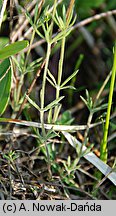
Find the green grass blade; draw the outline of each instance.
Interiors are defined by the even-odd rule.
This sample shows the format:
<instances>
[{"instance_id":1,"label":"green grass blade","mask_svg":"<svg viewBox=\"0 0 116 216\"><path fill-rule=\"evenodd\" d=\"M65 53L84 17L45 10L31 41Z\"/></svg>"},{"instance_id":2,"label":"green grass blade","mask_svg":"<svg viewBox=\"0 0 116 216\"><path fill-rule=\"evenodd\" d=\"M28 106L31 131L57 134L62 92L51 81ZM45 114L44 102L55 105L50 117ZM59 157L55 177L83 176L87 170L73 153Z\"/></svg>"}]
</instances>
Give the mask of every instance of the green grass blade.
<instances>
[{"instance_id":1,"label":"green grass blade","mask_svg":"<svg viewBox=\"0 0 116 216\"><path fill-rule=\"evenodd\" d=\"M116 44L115 42L114 51L114 58L113 62L112 73L110 85L109 97L108 102L107 113L106 117L106 121L104 131L103 139L101 143L100 150L100 158L105 162L107 162L107 148L108 132L109 128L110 116L111 109L113 96L115 81L116 73Z\"/></svg>"}]
</instances>

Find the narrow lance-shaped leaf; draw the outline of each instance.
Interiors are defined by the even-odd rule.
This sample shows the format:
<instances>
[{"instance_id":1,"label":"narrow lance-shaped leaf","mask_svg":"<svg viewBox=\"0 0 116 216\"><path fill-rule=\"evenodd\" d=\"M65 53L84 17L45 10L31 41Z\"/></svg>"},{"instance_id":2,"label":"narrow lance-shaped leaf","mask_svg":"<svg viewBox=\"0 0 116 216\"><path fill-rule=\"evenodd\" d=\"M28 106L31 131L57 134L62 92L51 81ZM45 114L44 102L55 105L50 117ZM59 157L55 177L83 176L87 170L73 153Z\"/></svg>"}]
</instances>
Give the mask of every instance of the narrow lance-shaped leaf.
<instances>
[{"instance_id":1,"label":"narrow lance-shaped leaf","mask_svg":"<svg viewBox=\"0 0 116 216\"><path fill-rule=\"evenodd\" d=\"M28 46L29 44L27 40L23 40L25 41L19 41L9 45L1 49L0 50L0 59L4 59L16 54Z\"/></svg>"},{"instance_id":2,"label":"narrow lance-shaped leaf","mask_svg":"<svg viewBox=\"0 0 116 216\"><path fill-rule=\"evenodd\" d=\"M75 75L76 77L76 73L77 74L79 70L75 70L77 71L73 72L73 74L72 74L62 83L61 87L64 87Z\"/></svg>"},{"instance_id":3,"label":"narrow lance-shaped leaf","mask_svg":"<svg viewBox=\"0 0 116 216\"><path fill-rule=\"evenodd\" d=\"M56 86L56 81L54 77L50 71L49 70L48 68L48 74Z\"/></svg>"},{"instance_id":4,"label":"narrow lance-shaped leaf","mask_svg":"<svg viewBox=\"0 0 116 216\"><path fill-rule=\"evenodd\" d=\"M35 107L35 108L41 112L41 108L31 99L27 94L26 97L29 103Z\"/></svg>"},{"instance_id":5,"label":"narrow lance-shaped leaf","mask_svg":"<svg viewBox=\"0 0 116 216\"><path fill-rule=\"evenodd\" d=\"M0 115L2 115L5 110L8 103L8 102L10 95L11 83L12 77L11 66L10 61L9 59L5 59L0 65Z\"/></svg>"},{"instance_id":6,"label":"narrow lance-shaped leaf","mask_svg":"<svg viewBox=\"0 0 116 216\"><path fill-rule=\"evenodd\" d=\"M72 86L66 86L59 88L63 90L64 89L69 89L76 90L76 88Z\"/></svg>"},{"instance_id":7,"label":"narrow lance-shaped leaf","mask_svg":"<svg viewBox=\"0 0 116 216\"><path fill-rule=\"evenodd\" d=\"M41 112L43 111L47 111L57 105L64 97L65 96L62 96L59 98L53 101L44 108L42 110L28 95L26 95L26 97L30 104L34 106L35 108Z\"/></svg>"},{"instance_id":8,"label":"narrow lance-shaped leaf","mask_svg":"<svg viewBox=\"0 0 116 216\"><path fill-rule=\"evenodd\" d=\"M46 77L49 83L55 88L56 88L55 84L47 77Z\"/></svg>"},{"instance_id":9,"label":"narrow lance-shaped leaf","mask_svg":"<svg viewBox=\"0 0 116 216\"><path fill-rule=\"evenodd\" d=\"M65 97L63 96L62 96L57 99L53 101L42 110L47 111L52 108L56 106L57 104L58 106L58 103Z\"/></svg>"}]
</instances>

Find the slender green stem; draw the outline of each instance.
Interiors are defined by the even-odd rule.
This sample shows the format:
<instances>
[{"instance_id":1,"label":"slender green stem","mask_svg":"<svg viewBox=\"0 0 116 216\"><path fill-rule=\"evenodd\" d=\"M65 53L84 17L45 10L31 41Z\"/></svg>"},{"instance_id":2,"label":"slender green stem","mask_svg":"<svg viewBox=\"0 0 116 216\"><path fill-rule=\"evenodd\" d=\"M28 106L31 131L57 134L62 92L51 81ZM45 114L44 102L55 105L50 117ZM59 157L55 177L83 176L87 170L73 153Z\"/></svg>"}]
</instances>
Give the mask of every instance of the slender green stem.
<instances>
[{"instance_id":1,"label":"slender green stem","mask_svg":"<svg viewBox=\"0 0 116 216\"><path fill-rule=\"evenodd\" d=\"M46 142L46 133L44 125L44 109L43 111L45 100L45 94L46 80L48 68L49 61L51 52L51 44L49 43L48 42L47 47L46 62L44 70L43 79L42 85L41 96L40 95L41 101L41 107L40 118L42 126L42 134L45 140L44 144L45 143L46 150L48 161L48 171L51 179L52 176L51 169L51 167L50 158L48 148Z\"/></svg>"},{"instance_id":2,"label":"slender green stem","mask_svg":"<svg viewBox=\"0 0 116 216\"><path fill-rule=\"evenodd\" d=\"M84 145L86 145L86 143L89 131L90 126L93 116L94 113L93 110L91 110L89 115L87 123L87 127L84 134L84 140L81 147L80 152L80 156L82 154L82 150ZM96 97L94 102L93 107L94 109L96 107L99 99L101 95L101 94L103 91L111 76L111 72L110 72L103 83L103 84L100 89Z\"/></svg>"},{"instance_id":3,"label":"slender green stem","mask_svg":"<svg viewBox=\"0 0 116 216\"><path fill-rule=\"evenodd\" d=\"M108 131L109 127L110 115L112 102L114 87L115 82L116 70L116 45L115 43L114 52L114 58L113 63L112 74L111 78L110 89L108 103L107 113L106 117L106 121L104 129L104 133L102 143L101 141L100 157L106 164L107 160L107 147Z\"/></svg>"},{"instance_id":4,"label":"slender green stem","mask_svg":"<svg viewBox=\"0 0 116 216\"><path fill-rule=\"evenodd\" d=\"M20 80L17 91L16 104L16 106L19 102L21 93L21 89L24 82L23 83L24 79L24 74L26 70L26 66L28 62L28 58L31 50L31 46L33 42L35 35L35 31L34 29L32 35L29 48L27 54L24 66L24 68L21 75Z\"/></svg>"},{"instance_id":5,"label":"slender green stem","mask_svg":"<svg viewBox=\"0 0 116 216\"><path fill-rule=\"evenodd\" d=\"M44 144L45 143L46 150L48 161L48 170L50 178L52 177L51 168L50 156L49 154L48 147L46 143L46 133L44 125L44 112L43 108L44 110L45 98L45 92L46 84L47 76L49 61L51 53L52 38L53 26L54 21L52 20L50 29L49 36L47 36L47 33L45 36L47 40L47 48L46 59L46 63L44 69L43 79L42 83L42 87L40 95L41 103L41 107L40 118L42 126L42 134L45 140ZM54 6L53 13L53 17L55 16L56 8L56 6L57 0L54 0Z\"/></svg>"},{"instance_id":6,"label":"slender green stem","mask_svg":"<svg viewBox=\"0 0 116 216\"><path fill-rule=\"evenodd\" d=\"M94 102L94 107L96 107L100 97L104 89L110 78L112 74L112 71L110 71L110 72L103 83L100 89L101 90L99 90Z\"/></svg>"},{"instance_id":7,"label":"slender green stem","mask_svg":"<svg viewBox=\"0 0 116 216\"><path fill-rule=\"evenodd\" d=\"M46 62L44 70L43 79L42 85L41 96L41 109L45 108L44 107L45 99L45 94L46 80L48 68L49 61L51 50L51 44L49 43L48 42L47 47ZM45 135L44 122L44 111L41 111L40 116L42 126L42 130L44 136Z\"/></svg>"},{"instance_id":8,"label":"slender green stem","mask_svg":"<svg viewBox=\"0 0 116 216\"><path fill-rule=\"evenodd\" d=\"M32 44L34 40L35 34L35 30L33 30L33 31L30 42L29 48L27 52L25 63L24 67L24 71L25 73L26 66L28 62L28 58L30 53Z\"/></svg>"},{"instance_id":9,"label":"slender green stem","mask_svg":"<svg viewBox=\"0 0 116 216\"><path fill-rule=\"evenodd\" d=\"M64 36L61 43L61 48L60 57L58 69L58 79L56 93L56 99L58 99L60 95L60 88L62 76L63 68L64 57L65 45L66 38ZM53 121L55 122L57 118L58 112L58 107L56 107L54 111L54 120Z\"/></svg>"},{"instance_id":10,"label":"slender green stem","mask_svg":"<svg viewBox=\"0 0 116 216\"><path fill-rule=\"evenodd\" d=\"M41 109L45 108L44 107L45 94L46 80L48 68L49 61L51 53L51 47L52 43L51 43L53 28L54 21L52 19L51 26L51 30L49 34L49 41L47 41L47 51L46 58L46 62L44 70L43 80L42 84L41 97ZM40 116L42 127L42 131L44 137L46 135L44 125L44 111L41 111ZM57 0L54 0L54 5L53 14L53 18L55 15L57 3Z\"/></svg>"},{"instance_id":11,"label":"slender green stem","mask_svg":"<svg viewBox=\"0 0 116 216\"><path fill-rule=\"evenodd\" d=\"M56 95L56 99L60 98L59 97L60 91L61 77L62 79L63 66L64 56L65 46L65 42L66 38L65 37L62 39L61 48L61 52L59 64L58 71L58 84L59 88L57 88Z\"/></svg>"},{"instance_id":12,"label":"slender green stem","mask_svg":"<svg viewBox=\"0 0 116 216\"><path fill-rule=\"evenodd\" d=\"M45 98L45 93L46 79L48 68L49 61L51 50L51 44L49 43L48 42L47 47L46 62L44 70L43 79L42 85L41 96L41 109L45 108L44 107L45 100L44 102L45 99L44 96Z\"/></svg>"}]
</instances>

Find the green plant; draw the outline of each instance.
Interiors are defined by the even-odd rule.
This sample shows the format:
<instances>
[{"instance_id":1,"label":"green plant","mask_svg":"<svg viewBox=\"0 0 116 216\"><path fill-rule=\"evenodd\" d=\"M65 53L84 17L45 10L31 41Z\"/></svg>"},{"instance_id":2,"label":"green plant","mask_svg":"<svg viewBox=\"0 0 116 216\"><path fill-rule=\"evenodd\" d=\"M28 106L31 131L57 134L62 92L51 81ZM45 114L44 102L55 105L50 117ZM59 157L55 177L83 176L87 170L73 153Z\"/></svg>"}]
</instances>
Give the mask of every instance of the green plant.
<instances>
[{"instance_id":1,"label":"green plant","mask_svg":"<svg viewBox=\"0 0 116 216\"><path fill-rule=\"evenodd\" d=\"M60 161L62 165L57 165L57 172L59 172L62 182L66 183L67 185L76 187L77 186L75 180L74 182L75 176L75 171L78 170L79 166L78 164L77 166L78 162L78 157L72 161L71 162L71 158L72 157L68 156L67 161L63 160Z\"/></svg>"},{"instance_id":2,"label":"green plant","mask_svg":"<svg viewBox=\"0 0 116 216\"><path fill-rule=\"evenodd\" d=\"M0 93L1 91L0 100L0 115L2 115L5 110L8 103L8 102L10 95L11 86L12 80L12 62L7 58L13 55L18 53L18 52L22 50L28 46L28 41L19 41L4 47L4 43L3 41L2 48L0 51L0 59L3 60L1 64L0 65Z\"/></svg>"},{"instance_id":3,"label":"green plant","mask_svg":"<svg viewBox=\"0 0 116 216\"><path fill-rule=\"evenodd\" d=\"M87 89L86 92L86 99L81 96L81 98L86 105L90 113L88 119L87 125L84 135L84 140L80 150L80 155L82 154L82 150L84 145L87 145L88 139L89 128L94 114L99 111L103 110L107 108L107 104L106 103L104 104L100 104L103 102L100 100L99 99L101 93L101 89L103 90L102 87L104 87L104 83L100 90L99 91L95 101L94 102L88 91Z\"/></svg>"},{"instance_id":4,"label":"green plant","mask_svg":"<svg viewBox=\"0 0 116 216\"><path fill-rule=\"evenodd\" d=\"M13 164L15 160L19 157L19 155L15 153L16 152L11 150L8 154L4 154L3 157L4 158L8 161L8 162Z\"/></svg>"},{"instance_id":5,"label":"green plant","mask_svg":"<svg viewBox=\"0 0 116 216\"><path fill-rule=\"evenodd\" d=\"M100 152L100 156L102 160L106 163L107 163L107 146L108 132L110 119L110 115L112 103L113 94L115 81L116 71L116 44L115 44L113 52L114 52L114 58L113 62L112 73L110 85L109 97L108 102L107 112L106 117L106 121L104 129L103 139L101 143Z\"/></svg>"},{"instance_id":6,"label":"green plant","mask_svg":"<svg viewBox=\"0 0 116 216\"><path fill-rule=\"evenodd\" d=\"M42 88L40 92L40 96L41 106L40 108L30 97L26 96L28 100L40 113L40 119L42 126L42 132L43 140L46 144L47 139L47 135L44 126L44 113L48 111L49 111L48 117L48 121L49 123L53 122L54 124L58 118L61 106L60 107L59 102L65 97L63 96L60 97L60 91L67 88L73 88L74 90L74 87L65 85L77 74L78 70L76 71L70 76L61 84L62 75L63 69L64 54L66 37L69 35L71 26L75 23L75 17L73 21L72 20L74 3L75 2L71 0L71 2L68 8L67 13L64 5L62 9L63 17L63 18L59 17L57 12L56 9L56 1L54 1L53 15L51 17L51 15L48 8L45 9L44 14L37 22L37 27L36 26L32 21L29 14L27 12L27 16L30 22L30 23L33 27L38 35L45 39L47 43L47 47L45 63L44 71L43 75ZM51 52L51 48L53 44L59 42L57 41L61 41L61 51L58 69L58 80L57 82L51 73L48 68ZM45 93L46 83L47 79L51 85L55 88L56 88L56 99L46 106L45 105ZM60 30L60 31L53 39L52 36L53 28L54 22L56 23ZM41 26L42 27L44 34L45 35L41 35L40 31L37 29ZM49 153L46 145L46 149L49 163L50 163ZM52 111L54 108L54 114L52 119Z\"/></svg>"},{"instance_id":7,"label":"green plant","mask_svg":"<svg viewBox=\"0 0 116 216\"><path fill-rule=\"evenodd\" d=\"M16 54L28 46L28 41L24 40L26 41L19 41L4 47L0 50L0 59L2 60L7 58L11 56Z\"/></svg>"},{"instance_id":8,"label":"green plant","mask_svg":"<svg viewBox=\"0 0 116 216\"><path fill-rule=\"evenodd\" d=\"M70 4L68 9L66 13L66 10L64 5L62 10L63 18L59 17L57 13L56 14L55 21L56 23L59 27L62 32L64 32L64 34L61 40L61 48L59 64L58 69L58 80L56 84L55 82L56 88L56 99L58 99L60 94L60 91L63 89L70 88L74 88L71 86L66 86L67 83L77 74L78 70L73 73L70 77L61 84L62 75L63 69L64 53L65 48L66 36L70 33L70 29L73 24L74 24L75 20L75 17L73 21L72 20L73 13L74 1L70 1ZM54 111L53 123L54 122L57 120L58 116L60 110L59 107L56 107Z\"/></svg>"}]
</instances>

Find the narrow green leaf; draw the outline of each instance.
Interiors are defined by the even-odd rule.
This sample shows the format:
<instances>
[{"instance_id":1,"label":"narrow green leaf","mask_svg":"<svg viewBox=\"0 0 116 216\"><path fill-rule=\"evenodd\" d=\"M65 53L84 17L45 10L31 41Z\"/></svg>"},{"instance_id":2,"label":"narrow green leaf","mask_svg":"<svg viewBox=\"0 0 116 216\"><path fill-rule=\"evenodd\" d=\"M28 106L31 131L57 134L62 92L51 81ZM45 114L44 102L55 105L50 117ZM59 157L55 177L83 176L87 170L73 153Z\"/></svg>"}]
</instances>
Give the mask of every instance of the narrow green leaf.
<instances>
[{"instance_id":1,"label":"narrow green leaf","mask_svg":"<svg viewBox=\"0 0 116 216\"><path fill-rule=\"evenodd\" d=\"M55 84L47 77L48 82L55 88L56 88Z\"/></svg>"},{"instance_id":2,"label":"narrow green leaf","mask_svg":"<svg viewBox=\"0 0 116 216\"><path fill-rule=\"evenodd\" d=\"M0 65L0 116L2 115L5 110L8 103L8 102L10 95L11 83L12 77L11 66L10 61L9 59L5 59Z\"/></svg>"},{"instance_id":3,"label":"narrow green leaf","mask_svg":"<svg viewBox=\"0 0 116 216\"><path fill-rule=\"evenodd\" d=\"M39 63L42 63L40 62L44 59L41 57L37 59L30 63L27 68L30 67L30 68L35 67L35 65L39 66L38 62Z\"/></svg>"},{"instance_id":4,"label":"narrow green leaf","mask_svg":"<svg viewBox=\"0 0 116 216\"><path fill-rule=\"evenodd\" d=\"M56 81L54 77L48 68L48 74L56 86Z\"/></svg>"},{"instance_id":5,"label":"narrow green leaf","mask_svg":"<svg viewBox=\"0 0 116 216\"><path fill-rule=\"evenodd\" d=\"M87 100L82 96L80 96L81 99L85 104L87 107Z\"/></svg>"},{"instance_id":6,"label":"narrow green leaf","mask_svg":"<svg viewBox=\"0 0 116 216\"><path fill-rule=\"evenodd\" d=\"M56 113L54 117L53 116L53 121L51 122L56 122L56 118L57 120L62 106L62 104L59 104L57 107Z\"/></svg>"},{"instance_id":7,"label":"narrow green leaf","mask_svg":"<svg viewBox=\"0 0 116 216\"><path fill-rule=\"evenodd\" d=\"M13 55L12 58L12 59L14 63L15 63L18 68L20 72L22 72L22 68L20 64L17 59L17 57L16 59Z\"/></svg>"},{"instance_id":8,"label":"narrow green leaf","mask_svg":"<svg viewBox=\"0 0 116 216\"><path fill-rule=\"evenodd\" d=\"M52 43L58 42L60 40L64 37L66 37L70 34L71 30L72 29L65 29L63 30L59 33L52 39Z\"/></svg>"},{"instance_id":9,"label":"narrow green leaf","mask_svg":"<svg viewBox=\"0 0 116 216\"><path fill-rule=\"evenodd\" d=\"M51 122L52 124L52 109L50 109L48 115L48 119L47 117L49 125Z\"/></svg>"},{"instance_id":10,"label":"narrow green leaf","mask_svg":"<svg viewBox=\"0 0 116 216\"><path fill-rule=\"evenodd\" d=\"M32 20L32 18L29 12L27 11L26 10L25 14L30 24L33 26L34 24Z\"/></svg>"},{"instance_id":11,"label":"narrow green leaf","mask_svg":"<svg viewBox=\"0 0 116 216\"><path fill-rule=\"evenodd\" d=\"M36 4L35 9L34 19L34 23L35 25L38 17L38 4Z\"/></svg>"},{"instance_id":12,"label":"narrow green leaf","mask_svg":"<svg viewBox=\"0 0 116 216\"><path fill-rule=\"evenodd\" d=\"M58 105L59 101L61 101L64 97L65 96L61 96L60 98L53 101L44 108L42 109L28 96L26 94L26 97L30 104L34 106L35 108L41 112L44 111L44 112L47 111L57 105Z\"/></svg>"},{"instance_id":13,"label":"narrow green leaf","mask_svg":"<svg viewBox=\"0 0 116 216\"><path fill-rule=\"evenodd\" d=\"M52 128L50 131L49 129L46 137L48 141L48 139L52 139L57 136L60 137L58 133L56 133Z\"/></svg>"},{"instance_id":14,"label":"narrow green leaf","mask_svg":"<svg viewBox=\"0 0 116 216\"><path fill-rule=\"evenodd\" d=\"M38 58L40 59L37 59L28 65L26 69L25 74L29 72L33 73L31 72L33 72L40 67L41 62L43 58Z\"/></svg>"},{"instance_id":15,"label":"narrow green leaf","mask_svg":"<svg viewBox=\"0 0 116 216\"><path fill-rule=\"evenodd\" d=\"M65 96L61 96L61 97L53 101L49 104L42 110L47 111L52 108L56 106L57 104L58 106L58 104L64 97Z\"/></svg>"},{"instance_id":16,"label":"narrow green leaf","mask_svg":"<svg viewBox=\"0 0 116 216\"><path fill-rule=\"evenodd\" d=\"M102 110L107 108L108 107L108 103L104 104L98 107L93 108L93 111L94 113Z\"/></svg>"},{"instance_id":17,"label":"narrow green leaf","mask_svg":"<svg viewBox=\"0 0 116 216\"><path fill-rule=\"evenodd\" d=\"M4 59L16 54L28 46L28 44L29 44L27 40L23 40L25 41L19 41L9 45L5 47L0 50L0 59Z\"/></svg>"},{"instance_id":18,"label":"narrow green leaf","mask_svg":"<svg viewBox=\"0 0 116 216\"><path fill-rule=\"evenodd\" d=\"M76 89L76 88L72 86L63 86L65 87L61 87L60 90L67 89L77 90Z\"/></svg>"},{"instance_id":19,"label":"narrow green leaf","mask_svg":"<svg viewBox=\"0 0 116 216\"><path fill-rule=\"evenodd\" d=\"M62 11L64 23L66 24L66 8L64 4L63 3Z\"/></svg>"},{"instance_id":20,"label":"narrow green leaf","mask_svg":"<svg viewBox=\"0 0 116 216\"><path fill-rule=\"evenodd\" d=\"M76 73L77 74L79 70L77 70L72 74L62 83L61 88L65 86L75 75L76 77Z\"/></svg>"},{"instance_id":21,"label":"narrow green leaf","mask_svg":"<svg viewBox=\"0 0 116 216\"><path fill-rule=\"evenodd\" d=\"M39 106L28 96L26 94L26 97L29 103L35 107L35 108L41 112L41 110Z\"/></svg>"},{"instance_id":22,"label":"narrow green leaf","mask_svg":"<svg viewBox=\"0 0 116 216\"><path fill-rule=\"evenodd\" d=\"M77 61L76 60L75 71L78 70L84 58L84 56L85 55L81 54L80 55Z\"/></svg>"}]
</instances>

